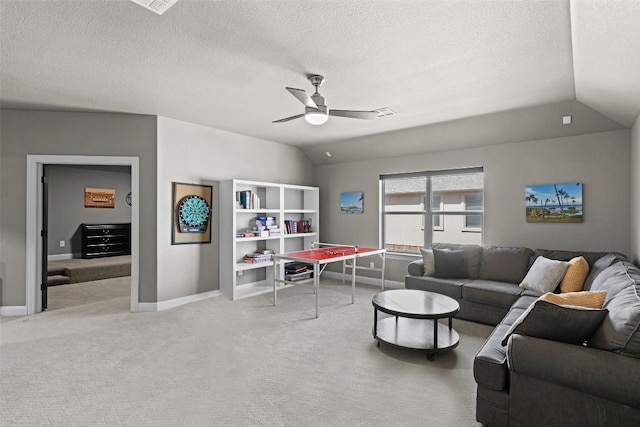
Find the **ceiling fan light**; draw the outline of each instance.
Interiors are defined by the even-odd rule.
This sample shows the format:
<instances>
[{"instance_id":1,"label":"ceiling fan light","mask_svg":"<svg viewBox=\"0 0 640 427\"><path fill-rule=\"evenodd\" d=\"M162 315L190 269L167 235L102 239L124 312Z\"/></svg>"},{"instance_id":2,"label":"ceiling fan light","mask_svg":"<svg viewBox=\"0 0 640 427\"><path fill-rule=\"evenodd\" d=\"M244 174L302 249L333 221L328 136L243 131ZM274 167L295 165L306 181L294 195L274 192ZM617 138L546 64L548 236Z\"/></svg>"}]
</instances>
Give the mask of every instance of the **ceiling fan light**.
<instances>
[{"instance_id":1,"label":"ceiling fan light","mask_svg":"<svg viewBox=\"0 0 640 427\"><path fill-rule=\"evenodd\" d=\"M311 124L314 125L319 125L323 124L328 120L328 116L326 112L318 111L307 111L304 116L306 121Z\"/></svg>"}]
</instances>

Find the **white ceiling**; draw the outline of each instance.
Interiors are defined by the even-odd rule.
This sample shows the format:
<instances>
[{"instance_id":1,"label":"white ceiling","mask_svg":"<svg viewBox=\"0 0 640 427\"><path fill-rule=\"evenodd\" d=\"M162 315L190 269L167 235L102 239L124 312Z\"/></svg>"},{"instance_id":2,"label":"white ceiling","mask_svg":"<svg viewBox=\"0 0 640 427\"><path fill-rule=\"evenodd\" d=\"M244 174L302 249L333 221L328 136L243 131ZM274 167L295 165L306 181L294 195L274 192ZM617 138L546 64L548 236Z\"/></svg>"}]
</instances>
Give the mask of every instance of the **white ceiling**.
<instances>
[{"instance_id":1,"label":"white ceiling","mask_svg":"<svg viewBox=\"0 0 640 427\"><path fill-rule=\"evenodd\" d=\"M180 0L161 17L128 0L0 0L0 90L1 107L125 112L164 116L272 141L305 147L501 112L577 100L629 129L640 112L640 0L517 1L499 0L435 1L403 0L393 1L359 0L327 1L226 1ZM301 119L274 125L271 121L303 112L303 105L285 91L285 85L313 91L305 75L312 73L323 74L327 79L320 92L326 97L328 108L369 110L389 106L397 115L371 121L332 117L325 125L314 127Z\"/></svg>"}]
</instances>

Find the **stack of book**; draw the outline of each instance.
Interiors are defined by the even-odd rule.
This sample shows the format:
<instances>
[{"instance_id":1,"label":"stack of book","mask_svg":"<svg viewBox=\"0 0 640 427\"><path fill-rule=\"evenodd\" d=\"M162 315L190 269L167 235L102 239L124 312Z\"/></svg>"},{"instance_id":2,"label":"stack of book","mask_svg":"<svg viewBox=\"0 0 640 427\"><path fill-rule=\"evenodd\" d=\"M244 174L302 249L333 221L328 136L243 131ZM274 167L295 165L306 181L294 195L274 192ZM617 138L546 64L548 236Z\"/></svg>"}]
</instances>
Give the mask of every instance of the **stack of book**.
<instances>
[{"instance_id":1,"label":"stack of book","mask_svg":"<svg viewBox=\"0 0 640 427\"><path fill-rule=\"evenodd\" d=\"M271 255L273 251L265 249L266 250L259 250L252 252L254 253L246 254L243 258L243 262L248 263L259 263L270 262L272 259Z\"/></svg>"},{"instance_id":2,"label":"stack of book","mask_svg":"<svg viewBox=\"0 0 640 427\"><path fill-rule=\"evenodd\" d=\"M258 216L255 221L255 224L252 228L253 231L260 231L259 237L271 236L280 235L280 229L277 223L276 217L272 216Z\"/></svg>"},{"instance_id":3,"label":"stack of book","mask_svg":"<svg viewBox=\"0 0 640 427\"><path fill-rule=\"evenodd\" d=\"M309 265L302 263L290 263L285 265L285 279L288 281L299 281L308 279L313 277L313 271L309 270Z\"/></svg>"}]
</instances>

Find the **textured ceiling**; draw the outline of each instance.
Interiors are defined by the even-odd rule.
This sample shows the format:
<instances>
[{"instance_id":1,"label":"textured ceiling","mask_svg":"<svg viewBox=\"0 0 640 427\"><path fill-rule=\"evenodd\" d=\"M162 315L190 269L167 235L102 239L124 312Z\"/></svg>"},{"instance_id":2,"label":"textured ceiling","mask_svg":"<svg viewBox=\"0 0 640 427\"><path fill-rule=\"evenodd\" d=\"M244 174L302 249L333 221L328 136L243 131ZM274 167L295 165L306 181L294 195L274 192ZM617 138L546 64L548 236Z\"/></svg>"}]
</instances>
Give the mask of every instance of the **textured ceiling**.
<instances>
[{"instance_id":1,"label":"textured ceiling","mask_svg":"<svg viewBox=\"0 0 640 427\"><path fill-rule=\"evenodd\" d=\"M3 108L33 108L121 112L164 116L277 142L305 147L494 113L577 100L629 128L640 111L640 1L630 0L606 1L474 1L355 1L227 1L181 0L160 17L128 0L0 0L0 101ZM306 74L321 73L327 78L320 91L326 97L328 108L369 110L389 106L397 115L371 121L332 117L324 126L315 127L301 119L276 125L271 121L304 112L302 104L284 90L286 85L312 91Z\"/></svg>"}]
</instances>

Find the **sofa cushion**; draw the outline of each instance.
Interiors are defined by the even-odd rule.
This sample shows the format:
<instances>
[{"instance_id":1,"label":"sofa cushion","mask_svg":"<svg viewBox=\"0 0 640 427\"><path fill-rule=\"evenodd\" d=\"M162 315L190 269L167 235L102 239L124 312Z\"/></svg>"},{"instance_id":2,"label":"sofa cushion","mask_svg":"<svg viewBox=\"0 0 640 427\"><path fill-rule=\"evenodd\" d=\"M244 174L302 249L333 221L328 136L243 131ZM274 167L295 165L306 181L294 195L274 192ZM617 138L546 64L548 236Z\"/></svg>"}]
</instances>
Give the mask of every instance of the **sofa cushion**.
<instances>
[{"instance_id":1,"label":"sofa cushion","mask_svg":"<svg viewBox=\"0 0 640 427\"><path fill-rule=\"evenodd\" d=\"M423 276L433 276L435 273L435 264L433 250L421 248L420 250L422 255L423 263Z\"/></svg>"},{"instance_id":2,"label":"sofa cushion","mask_svg":"<svg viewBox=\"0 0 640 427\"><path fill-rule=\"evenodd\" d=\"M560 292L577 292L582 290L587 276L589 272L589 264L583 256L579 256L569 260L567 270L560 284Z\"/></svg>"},{"instance_id":3,"label":"sofa cushion","mask_svg":"<svg viewBox=\"0 0 640 427\"><path fill-rule=\"evenodd\" d=\"M467 274L465 266L464 255L463 250L433 249L435 265L435 277L442 278L466 278Z\"/></svg>"},{"instance_id":4,"label":"sofa cushion","mask_svg":"<svg viewBox=\"0 0 640 427\"><path fill-rule=\"evenodd\" d=\"M557 250L541 249L535 249L534 252L535 255L543 256L547 258L552 259L564 261L568 261L574 258L582 256L587 261L590 266L594 264L597 260L606 255L611 254L608 252L598 252L576 251Z\"/></svg>"},{"instance_id":5,"label":"sofa cushion","mask_svg":"<svg viewBox=\"0 0 640 427\"><path fill-rule=\"evenodd\" d=\"M479 279L513 283L517 284L521 282L525 275L527 270L529 258L533 255L532 249L521 247L509 247L487 246L483 248L481 265Z\"/></svg>"},{"instance_id":6,"label":"sofa cushion","mask_svg":"<svg viewBox=\"0 0 640 427\"><path fill-rule=\"evenodd\" d=\"M633 357L640 358L640 284L634 283L616 293L611 299L606 302L604 306L609 312L589 343L590 346L601 349L611 351Z\"/></svg>"},{"instance_id":7,"label":"sofa cushion","mask_svg":"<svg viewBox=\"0 0 640 427\"><path fill-rule=\"evenodd\" d=\"M575 306L571 307L558 305L542 300L538 300L531 305L508 329L501 342L503 346L507 345L508 340L512 334L519 334L572 344L581 345L589 339L600 325L607 314L607 309L592 309Z\"/></svg>"},{"instance_id":8,"label":"sofa cushion","mask_svg":"<svg viewBox=\"0 0 640 427\"><path fill-rule=\"evenodd\" d=\"M591 290L592 284L595 279L607 268L617 262L624 259L620 254L610 253L600 258L591 265L589 274L588 275L583 286L583 290Z\"/></svg>"},{"instance_id":9,"label":"sofa cushion","mask_svg":"<svg viewBox=\"0 0 640 427\"><path fill-rule=\"evenodd\" d=\"M611 299L619 292L629 286L633 285L635 282L633 278L628 274L629 267L621 262L617 262L617 263L603 270L601 274L598 275L593 282L591 288L592 291L603 290L607 291L607 296L605 300L605 303Z\"/></svg>"},{"instance_id":10,"label":"sofa cushion","mask_svg":"<svg viewBox=\"0 0 640 427\"><path fill-rule=\"evenodd\" d=\"M458 300L462 298L462 286L470 281L469 279L445 279L428 276L405 276L405 287L409 289L418 289L445 295Z\"/></svg>"},{"instance_id":11,"label":"sofa cushion","mask_svg":"<svg viewBox=\"0 0 640 427\"><path fill-rule=\"evenodd\" d=\"M504 282L491 281L478 279L469 282L464 285L462 289L462 298L485 304L510 307L518 298L523 290L516 285Z\"/></svg>"},{"instance_id":12,"label":"sofa cushion","mask_svg":"<svg viewBox=\"0 0 640 427\"><path fill-rule=\"evenodd\" d=\"M568 266L568 262L548 259L542 256L538 256L522 281L519 285L522 288L534 290L544 293L553 291L558 285L564 276Z\"/></svg>"},{"instance_id":13,"label":"sofa cushion","mask_svg":"<svg viewBox=\"0 0 640 427\"><path fill-rule=\"evenodd\" d=\"M508 369L507 364L506 349L501 343L502 338L509 328L508 326L502 324L498 324L483 346L478 352L474 360L474 377L477 384L493 390L504 390L508 388Z\"/></svg>"},{"instance_id":14,"label":"sofa cushion","mask_svg":"<svg viewBox=\"0 0 640 427\"><path fill-rule=\"evenodd\" d=\"M469 244L438 243L434 243L430 246L434 249L441 249L462 250L464 251L465 265L467 272L467 277L473 279L477 279L479 276L483 247L479 245Z\"/></svg>"},{"instance_id":15,"label":"sofa cushion","mask_svg":"<svg viewBox=\"0 0 640 427\"><path fill-rule=\"evenodd\" d=\"M603 307L607 293L606 291L583 291L579 292L570 292L558 294L552 293L547 293L540 297L541 300L560 305L580 306L583 307L599 309Z\"/></svg>"}]
</instances>

